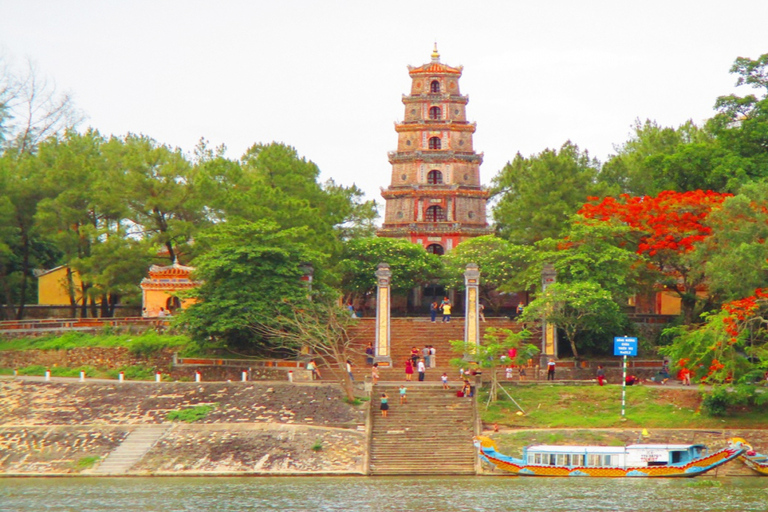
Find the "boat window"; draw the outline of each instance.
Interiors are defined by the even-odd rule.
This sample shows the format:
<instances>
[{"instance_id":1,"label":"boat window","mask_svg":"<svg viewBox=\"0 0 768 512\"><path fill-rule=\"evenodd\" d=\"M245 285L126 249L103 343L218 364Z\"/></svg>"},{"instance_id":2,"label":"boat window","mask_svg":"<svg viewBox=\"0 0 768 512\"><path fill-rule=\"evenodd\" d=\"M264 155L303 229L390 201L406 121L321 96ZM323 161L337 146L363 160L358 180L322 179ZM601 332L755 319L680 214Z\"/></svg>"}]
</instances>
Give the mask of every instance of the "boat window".
<instances>
[{"instance_id":1,"label":"boat window","mask_svg":"<svg viewBox=\"0 0 768 512\"><path fill-rule=\"evenodd\" d=\"M670 451L670 462L674 464L675 463L679 463L684 461L688 459L686 452L682 451Z\"/></svg>"},{"instance_id":2,"label":"boat window","mask_svg":"<svg viewBox=\"0 0 768 512\"><path fill-rule=\"evenodd\" d=\"M611 455L604 455L603 458L603 465L607 466L611 466L614 465L613 462L613 456Z\"/></svg>"},{"instance_id":3,"label":"boat window","mask_svg":"<svg viewBox=\"0 0 768 512\"><path fill-rule=\"evenodd\" d=\"M557 465L562 466L568 466L569 464L569 455L567 454L557 454L556 458L557 464Z\"/></svg>"},{"instance_id":4,"label":"boat window","mask_svg":"<svg viewBox=\"0 0 768 512\"><path fill-rule=\"evenodd\" d=\"M601 466L602 464L602 456L597 454L589 454L588 457L587 465L590 466Z\"/></svg>"},{"instance_id":5,"label":"boat window","mask_svg":"<svg viewBox=\"0 0 768 512\"><path fill-rule=\"evenodd\" d=\"M527 464L532 465L530 464L535 464L535 455L533 454L528 454L527 457Z\"/></svg>"},{"instance_id":6,"label":"boat window","mask_svg":"<svg viewBox=\"0 0 768 512\"><path fill-rule=\"evenodd\" d=\"M571 457L571 461L572 465L577 466L582 466L586 465L584 460L585 456L582 454L573 454Z\"/></svg>"},{"instance_id":7,"label":"boat window","mask_svg":"<svg viewBox=\"0 0 768 512\"><path fill-rule=\"evenodd\" d=\"M556 465L556 454L549 454L549 465Z\"/></svg>"}]
</instances>

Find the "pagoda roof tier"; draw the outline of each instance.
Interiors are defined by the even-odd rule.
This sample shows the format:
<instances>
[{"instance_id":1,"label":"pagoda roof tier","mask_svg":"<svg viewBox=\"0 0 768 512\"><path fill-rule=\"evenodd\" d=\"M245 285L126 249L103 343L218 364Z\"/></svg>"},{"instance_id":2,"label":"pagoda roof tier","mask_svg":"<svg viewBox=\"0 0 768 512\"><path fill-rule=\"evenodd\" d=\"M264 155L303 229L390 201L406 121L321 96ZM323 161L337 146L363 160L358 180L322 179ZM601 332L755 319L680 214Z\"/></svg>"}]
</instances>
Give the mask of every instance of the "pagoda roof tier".
<instances>
[{"instance_id":1,"label":"pagoda roof tier","mask_svg":"<svg viewBox=\"0 0 768 512\"><path fill-rule=\"evenodd\" d=\"M434 120L420 120L420 121L400 123L395 123L395 128L396 132L408 132L428 130L439 131L447 128L451 131L467 132L474 133L476 130L476 123L471 123L464 121L457 122L449 120L442 120L438 121Z\"/></svg>"},{"instance_id":2,"label":"pagoda roof tier","mask_svg":"<svg viewBox=\"0 0 768 512\"><path fill-rule=\"evenodd\" d=\"M380 192L384 199L408 197L423 197L427 196L432 197L467 197L487 199L490 197L490 191L482 188L461 188L449 186L450 187L436 188L440 186L430 185L424 186L417 185L395 188L391 187Z\"/></svg>"},{"instance_id":3,"label":"pagoda roof tier","mask_svg":"<svg viewBox=\"0 0 768 512\"><path fill-rule=\"evenodd\" d=\"M454 67L449 66L438 61L434 61L417 67L408 66L410 76L444 74L461 76L464 66Z\"/></svg>"},{"instance_id":4,"label":"pagoda roof tier","mask_svg":"<svg viewBox=\"0 0 768 512\"><path fill-rule=\"evenodd\" d=\"M195 281L190 281L158 282L144 278L140 284L142 290L172 290L191 289L199 286L202 283Z\"/></svg>"},{"instance_id":5,"label":"pagoda roof tier","mask_svg":"<svg viewBox=\"0 0 768 512\"><path fill-rule=\"evenodd\" d=\"M385 223L381 228L377 230L377 236L400 238L410 236L422 236L426 237L438 235L463 235L473 237L494 234L494 229L484 225L468 225L464 223L447 222L443 223L427 222L412 222L414 223L394 224L389 224Z\"/></svg>"},{"instance_id":6,"label":"pagoda roof tier","mask_svg":"<svg viewBox=\"0 0 768 512\"><path fill-rule=\"evenodd\" d=\"M388 152L388 161L392 164L400 162L421 162L430 163L465 162L481 164L483 159L483 153L475 153L473 152L461 153L453 151L437 150L432 150L424 151L419 150L411 152Z\"/></svg>"},{"instance_id":7,"label":"pagoda roof tier","mask_svg":"<svg viewBox=\"0 0 768 512\"><path fill-rule=\"evenodd\" d=\"M415 103L422 103L426 101L431 102L443 102L447 101L453 104L467 104L469 101L469 95L432 94L412 95L408 95L402 94L402 101L404 104Z\"/></svg>"}]
</instances>

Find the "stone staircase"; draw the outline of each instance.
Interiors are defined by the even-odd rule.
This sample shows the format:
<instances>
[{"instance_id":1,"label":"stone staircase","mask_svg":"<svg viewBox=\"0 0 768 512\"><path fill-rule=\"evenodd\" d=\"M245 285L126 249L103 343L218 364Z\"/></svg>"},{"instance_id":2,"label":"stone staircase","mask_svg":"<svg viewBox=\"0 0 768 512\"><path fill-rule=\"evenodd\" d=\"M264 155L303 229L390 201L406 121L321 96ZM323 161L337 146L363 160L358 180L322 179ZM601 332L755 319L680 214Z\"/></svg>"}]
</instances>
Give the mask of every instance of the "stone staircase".
<instances>
[{"instance_id":1,"label":"stone staircase","mask_svg":"<svg viewBox=\"0 0 768 512\"><path fill-rule=\"evenodd\" d=\"M373 387L371 407L371 433L369 457L369 471L371 475L466 475L475 474L476 456L472 441L475 431L476 408L474 399L456 397L457 387L443 390L442 386L429 383L408 383L407 404L399 404L399 384L380 384ZM386 392L389 397L390 407L386 418L382 417L379 409L381 392Z\"/></svg>"},{"instance_id":2,"label":"stone staircase","mask_svg":"<svg viewBox=\"0 0 768 512\"><path fill-rule=\"evenodd\" d=\"M458 369L450 366L449 361L459 356L452 351L450 340L464 340L464 318L455 318L449 323L443 323L439 320L433 324L428 317L415 317L411 318L391 318L391 340L390 345L393 368L380 368L381 381L404 381L404 362L410 355L412 346L421 350L426 345L434 345L436 352L437 368L427 369L426 381L438 382L443 372L448 373L450 380L458 379ZM362 353L368 344L375 342L375 318L365 318L358 321L357 325L349 331L359 349ZM480 322L481 338L488 327L505 328L517 331L522 330L522 325L506 318L488 318L486 322ZM366 365L364 356L358 356L353 361L355 378L360 382L370 375L370 367ZM416 373L413 378L417 379Z\"/></svg>"},{"instance_id":3,"label":"stone staircase","mask_svg":"<svg viewBox=\"0 0 768 512\"><path fill-rule=\"evenodd\" d=\"M150 425L146 426L140 426L131 432L120 445L108 455L104 461L100 464L91 472L92 474L113 475L125 474L131 467L139 461L165 433L170 427L167 425Z\"/></svg>"}]
</instances>

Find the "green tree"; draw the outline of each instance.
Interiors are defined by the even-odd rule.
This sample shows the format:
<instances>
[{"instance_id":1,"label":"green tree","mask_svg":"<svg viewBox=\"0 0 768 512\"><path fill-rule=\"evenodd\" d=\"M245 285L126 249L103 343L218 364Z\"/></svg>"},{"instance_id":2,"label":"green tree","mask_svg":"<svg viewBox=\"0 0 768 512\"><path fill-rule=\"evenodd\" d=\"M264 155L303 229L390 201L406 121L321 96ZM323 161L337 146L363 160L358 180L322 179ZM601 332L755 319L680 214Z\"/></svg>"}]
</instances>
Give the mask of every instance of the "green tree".
<instances>
[{"instance_id":1,"label":"green tree","mask_svg":"<svg viewBox=\"0 0 768 512\"><path fill-rule=\"evenodd\" d=\"M707 281L709 299L715 306L751 295L756 288L768 287L768 213L765 208L768 204L768 182L745 184L736 196L727 198L719 209L712 212L706 219L706 224L712 231L705 244L700 245L693 254L696 263L702 267Z\"/></svg>"},{"instance_id":2,"label":"green tree","mask_svg":"<svg viewBox=\"0 0 768 512\"><path fill-rule=\"evenodd\" d=\"M86 305L90 301L93 315L97 315L95 302L100 301L103 315L111 315L121 293L139 294L137 284L146 268L147 259L138 240L131 238L125 217L126 210L120 199L122 181L119 172L109 166L102 152L105 141L98 132L90 130L83 134L69 131L63 139L51 139L39 146L37 157L46 170L42 183L44 188L52 192L50 196L41 200L35 218L41 231L48 234L62 254L62 262L67 265L71 308L74 317L78 291L84 298L81 307L81 316L87 316ZM81 289L76 291L74 285L73 272L77 272L81 279ZM142 263L129 270L125 265L138 262ZM118 270L106 270L111 266L117 266ZM139 255L138 261L133 255Z\"/></svg>"},{"instance_id":3,"label":"green tree","mask_svg":"<svg viewBox=\"0 0 768 512\"><path fill-rule=\"evenodd\" d=\"M479 266L481 274L480 296L496 314L502 304L504 297L496 292L503 291L516 291L528 288L530 270L538 255L532 246L516 245L492 234L465 240L442 258L445 269L444 283L457 289L464 289L464 274L467 264L475 263Z\"/></svg>"},{"instance_id":4,"label":"green tree","mask_svg":"<svg viewBox=\"0 0 768 512\"><path fill-rule=\"evenodd\" d=\"M585 151L581 152L578 147L570 142L566 142L559 151L547 149L539 154L526 158L519 154L493 178L493 195L496 201L493 213L499 235L513 243L530 244L544 238L557 237L588 197L608 195L609 187L597 182L599 163Z\"/></svg>"},{"instance_id":5,"label":"green tree","mask_svg":"<svg viewBox=\"0 0 768 512\"><path fill-rule=\"evenodd\" d=\"M197 242L202 250L193 262L196 269L195 278L201 281L201 285L193 290L192 295L199 300L184 311L178 319L200 343L209 340L220 341L233 348L266 349L265 339L254 336L254 329L261 325L273 325L276 317L289 315L295 306L308 303L309 291L306 283L303 279L306 265L313 265L315 272L312 287L313 294L323 294L323 268L325 257L306 242L308 227L282 229L272 221L231 221L213 226L198 235Z\"/></svg>"},{"instance_id":6,"label":"green tree","mask_svg":"<svg viewBox=\"0 0 768 512\"><path fill-rule=\"evenodd\" d=\"M547 262L553 264L558 276L558 281L564 283L590 282L598 284L603 289L608 291L617 303L626 303L627 298L635 293L653 278L649 273L643 260L633 249L636 245L631 229L622 223L598 221L575 215L571 224L561 239L546 239L536 243L535 252L538 262L535 267L534 280L528 284L537 286L542 265Z\"/></svg>"},{"instance_id":7,"label":"green tree","mask_svg":"<svg viewBox=\"0 0 768 512\"><path fill-rule=\"evenodd\" d=\"M308 226L307 240L320 251L337 257L342 250L340 240L373 232L373 221L376 217L376 207L374 201L363 201L362 191L356 187L344 187L330 180L322 184L318 182L320 170L314 163L299 156L295 148L282 144L273 143L252 145L238 164L210 158L201 165L201 179L207 194L212 193L209 209L220 219L242 218L251 221L269 219L283 228Z\"/></svg>"},{"instance_id":8,"label":"green tree","mask_svg":"<svg viewBox=\"0 0 768 512\"><path fill-rule=\"evenodd\" d=\"M596 283L585 281L571 283L555 283L551 285L533 301L526 308L519 320L526 322L534 322L543 319L548 323L552 324L563 330L569 342L574 358L580 358L580 353L577 347L577 336L584 331L590 331L598 333L609 333L622 324L621 311L609 292Z\"/></svg>"},{"instance_id":9,"label":"green tree","mask_svg":"<svg viewBox=\"0 0 768 512\"><path fill-rule=\"evenodd\" d=\"M112 137L102 150L109 168L119 171L122 196L120 203L127 211L127 217L131 224L137 227L139 236L164 249L165 256L169 262L180 261L186 263L194 252L190 244L198 230L206 226L207 222L201 198L204 192L196 188L193 167L178 149L174 150L158 143L149 137L130 134L123 138Z\"/></svg>"},{"instance_id":10,"label":"green tree","mask_svg":"<svg viewBox=\"0 0 768 512\"><path fill-rule=\"evenodd\" d=\"M653 196L665 190L684 191L699 189L726 190L729 186L729 182L733 177L733 173L724 168L721 164L726 155L710 132L695 125L691 120L675 128L663 127L650 120L641 123L638 118L633 128L634 132L629 140L617 148L617 154L610 157L601 170L599 179L626 194L637 196Z\"/></svg>"},{"instance_id":11,"label":"green tree","mask_svg":"<svg viewBox=\"0 0 768 512\"><path fill-rule=\"evenodd\" d=\"M529 359L534 358L539 351L538 347L526 342L532 334L526 330L515 332L509 329L491 327L486 330L481 343L477 346L467 344L464 340L455 340L451 341L453 351L465 357L453 359L450 363L455 366L466 366L469 359L480 368L491 375L490 401L496 402L499 387L497 373L498 367L509 363L508 354L511 349L516 349L517 353L516 360L511 362L518 365L525 365Z\"/></svg>"},{"instance_id":12,"label":"green tree","mask_svg":"<svg viewBox=\"0 0 768 512\"><path fill-rule=\"evenodd\" d=\"M391 286L393 292L400 293L407 292L416 286L426 283L439 275L441 264L439 257L429 253L421 246L402 239L380 238L355 238L345 242L341 259L337 265L341 280L341 287L346 294L355 295L364 299L376 290L377 284L375 274L378 264L383 262L389 264L392 273Z\"/></svg>"},{"instance_id":13,"label":"green tree","mask_svg":"<svg viewBox=\"0 0 768 512\"><path fill-rule=\"evenodd\" d=\"M714 106L718 112L709 122L709 129L716 135L721 146L728 149L731 155L728 162L729 171L739 183L768 178L768 54L763 54L756 60L740 57L735 60L730 72L738 75L736 86L749 86L760 91L760 95L750 94L742 97L734 94L719 97Z\"/></svg>"}]
</instances>

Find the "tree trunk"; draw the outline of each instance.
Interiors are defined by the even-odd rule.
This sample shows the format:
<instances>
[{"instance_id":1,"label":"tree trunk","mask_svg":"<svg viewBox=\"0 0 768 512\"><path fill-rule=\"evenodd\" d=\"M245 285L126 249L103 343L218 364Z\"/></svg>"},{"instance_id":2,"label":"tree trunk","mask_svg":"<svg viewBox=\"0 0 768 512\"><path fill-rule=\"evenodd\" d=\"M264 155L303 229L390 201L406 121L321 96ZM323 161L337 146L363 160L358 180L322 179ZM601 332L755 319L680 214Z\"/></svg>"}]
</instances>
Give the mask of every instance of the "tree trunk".
<instances>
[{"instance_id":1,"label":"tree trunk","mask_svg":"<svg viewBox=\"0 0 768 512\"><path fill-rule=\"evenodd\" d=\"M21 244L23 252L21 270L21 279L19 299L19 306L16 315L16 320L22 320L24 315L24 308L26 300L27 284L30 262L30 243L29 238L22 228Z\"/></svg>"},{"instance_id":2,"label":"tree trunk","mask_svg":"<svg viewBox=\"0 0 768 512\"><path fill-rule=\"evenodd\" d=\"M685 325L690 325L694 323L694 317L695 309L697 301L695 293L694 294L686 293L682 293L681 296L681 309Z\"/></svg>"},{"instance_id":3,"label":"tree trunk","mask_svg":"<svg viewBox=\"0 0 768 512\"><path fill-rule=\"evenodd\" d=\"M576 335L576 331L571 332L567 331L566 330L566 335L568 338L570 345L572 349L573 355L576 360L580 360L580 357L576 348L575 341Z\"/></svg>"},{"instance_id":4,"label":"tree trunk","mask_svg":"<svg viewBox=\"0 0 768 512\"><path fill-rule=\"evenodd\" d=\"M348 401L353 404L356 398L354 394L354 390L352 382L349 375L346 371L346 367L342 366L343 370L343 378L341 384Z\"/></svg>"},{"instance_id":5,"label":"tree trunk","mask_svg":"<svg viewBox=\"0 0 768 512\"><path fill-rule=\"evenodd\" d=\"M70 303L70 317L74 319L77 315L77 307L75 289L72 272L70 267L67 267L67 284L68 292Z\"/></svg>"}]
</instances>

